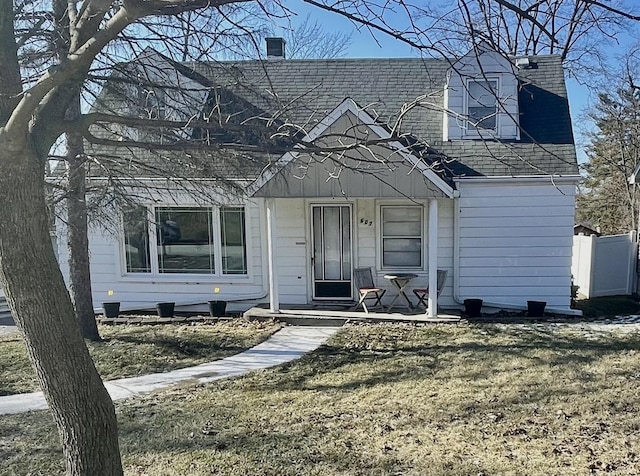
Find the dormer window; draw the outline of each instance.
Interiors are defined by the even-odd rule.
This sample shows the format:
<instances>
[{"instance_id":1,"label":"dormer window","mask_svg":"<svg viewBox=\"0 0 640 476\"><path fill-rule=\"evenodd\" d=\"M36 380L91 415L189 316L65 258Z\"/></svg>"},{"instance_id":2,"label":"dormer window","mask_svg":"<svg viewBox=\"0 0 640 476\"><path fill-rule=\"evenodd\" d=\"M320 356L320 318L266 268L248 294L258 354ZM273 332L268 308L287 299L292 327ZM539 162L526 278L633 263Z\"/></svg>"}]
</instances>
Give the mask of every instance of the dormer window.
<instances>
[{"instance_id":1,"label":"dormer window","mask_svg":"<svg viewBox=\"0 0 640 476\"><path fill-rule=\"evenodd\" d=\"M146 118L160 120L166 119L166 100L164 90L157 88L139 88L139 97L140 103L143 107L143 110Z\"/></svg>"},{"instance_id":2,"label":"dormer window","mask_svg":"<svg viewBox=\"0 0 640 476\"><path fill-rule=\"evenodd\" d=\"M455 63L447 72L447 79L444 90L443 141L459 140L520 140L519 115L519 91L517 71L509 59L497 52L484 48L479 52L474 49Z\"/></svg>"},{"instance_id":3,"label":"dormer window","mask_svg":"<svg viewBox=\"0 0 640 476\"><path fill-rule=\"evenodd\" d=\"M498 99L498 81L493 79L488 80L469 80L467 83L467 112L468 122L467 131L470 133L479 133L483 131L497 131Z\"/></svg>"},{"instance_id":4,"label":"dormer window","mask_svg":"<svg viewBox=\"0 0 640 476\"><path fill-rule=\"evenodd\" d=\"M167 103L167 98L164 90L158 87L144 87L140 86L138 90L139 117L149 120L149 124L138 127L137 140L141 142L154 143L168 143L176 141L165 127L158 127L154 125L154 121L159 121L168 119Z\"/></svg>"}]
</instances>

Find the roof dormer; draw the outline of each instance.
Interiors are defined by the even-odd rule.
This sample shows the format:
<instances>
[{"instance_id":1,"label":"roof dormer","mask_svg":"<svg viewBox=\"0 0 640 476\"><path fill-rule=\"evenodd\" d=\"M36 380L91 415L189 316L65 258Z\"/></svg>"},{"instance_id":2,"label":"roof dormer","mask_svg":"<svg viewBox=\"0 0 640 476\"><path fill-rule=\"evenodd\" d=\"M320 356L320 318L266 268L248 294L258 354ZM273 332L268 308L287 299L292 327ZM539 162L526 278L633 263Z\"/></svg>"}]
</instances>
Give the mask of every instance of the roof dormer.
<instances>
[{"instance_id":1,"label":"roof dormer","mask_svg":"<svg viewBox=\"0 0 640 476\"><path fill-rule=\"evenodd\" d=\"M450 67L447 73L444 95L444 103L443 140L486 139L505 139L516 140L520 139L518 95L518 81L513 63L484 43L473 49Z\"/></svg>"},{"instance_id":2,"label":"roof dormer","mask_svg":"<svg viewBox=\"0 0 640 476\"><path fill-rule=\"evenodd\" d=\"M120 136L120 140L129 140L153 143L165 143L190 138L193 132L190 127L161 128L153 124L154 119L179 122L186 122L200 114L206 102L210 87L206 83L206 78L199 78L196 72L147 46L135 59L119 66L114 76L114 80L109 82L107 86L109 94L104 97L110 102L101 104L102 110L129 117L149 120L149 124L133 126L118 124L111 127L115 134Z\"/></svg>"}]
</instances>

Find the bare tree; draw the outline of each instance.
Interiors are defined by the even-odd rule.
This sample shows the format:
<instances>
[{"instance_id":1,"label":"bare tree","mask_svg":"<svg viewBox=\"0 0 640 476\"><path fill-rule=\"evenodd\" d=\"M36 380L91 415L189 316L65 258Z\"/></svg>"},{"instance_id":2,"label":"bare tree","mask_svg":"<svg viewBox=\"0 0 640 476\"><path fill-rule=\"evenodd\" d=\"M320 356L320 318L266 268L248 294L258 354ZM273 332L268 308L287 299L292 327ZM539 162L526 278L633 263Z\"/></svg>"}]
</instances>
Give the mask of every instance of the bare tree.
<instances>
[{"instance_id":1,"label":"bare tree","mask_svg":"<svg viewBox=\"0 0 640 476\"><path fill-rule=\"evenodd\" d=\"M69 252L70 291L76 315L84 338L95 341L101 340L95 321L89 262L88 213L86 186L86 157L82 138L78 133L70 132L65 135L67 150L64 160L67 165L67 174L57 183L66 188L65 200L66 206L67 244ZM222 15L204 17L192 11L187 12L179 18L182 44L173 46L176 55L183 61L191 59L191 51L203 51L202 44L192 46L191 41L202 41L202 36L197 33L203 28L211 29L216 35L206 39L207 45L223 58L240 57L250 57L255 54L260 35L265 33L269 19L265 12L254 7L248 11L237 9ZM308 15L301 24L285 33L289 57L308 58L333 58L344 54L351 36L342 32L332 33L326 32L318 22L312 22ZM247 27L246 34L233 35L223 26L231 18ZM68 28L61 24L56 27L62 32L58 37L57 48L63 52L68 48L68 39L64 41ZM79 115L80 98L68 109L68 115ZM109 188L103 188L103 192L119 194L112 180ZM111 175L128 175L120 170L110 170ZM100 219L104 218L97 207L90 206ZM252 29L248 30L248 15L252 16ZM58 15L64 21L64 15ZM189 177L180 177L188 181Z\"/></svg>"},{"instance_id":2,"label":"bare tree","mask_svg":"<svg viewBox=\"0 0 640 476\"><path fill-rule=\"evenodd\" d=\"M286 54L288 58L293 59L318 58L336 58L345 56L349 45L351 41L352 35L343 31L329 32L318 20L312 20L310 13L296 26L290 26L284 29L283 37L286 42ZM276 37L276 32L272 29L269 34Z\"/></svg>"},{"instance_id":3,"label":"bare tree","mask_svg":"<svg viewBox=\"0 0 640 476\"><path fill-rule=\"evenodd\" d=\"M601 65L609 59L606 48L617 44L617 36L629 26L634 14L624 15L621 11L599 2L587 0L578 1L556 0L518 0L513 2L489 0L459 0L458 7L462 22L453 18L450 27L461 35L460 41L467 44L472 37L474 42L485 41L495 50L511 56L526 55L554 54L560 56L567 69L575 76L583 80L601 73ZM450 33L445 33L446 38L451 38Z\"/></svg>"},{"instance_id":4,"label":"bare tree","mask_svg":"<svg viewBox=\"0 0 640 476\"><path fill-rule=\"evenodd\" d=\"M633 50L627 55L623 67L615 70L616 74L610 74L608 86L599 90L597 102L588 115L595 124L595 130L589 134L589 141L587 152L589 161L583 166L586 177L583 188L577 198L577 221L599 228L602 233L607 234L627 233L629 230L638 229L638 219L640 211L640 194L637 188L640 177L636 177L640 163L640 90L638 77L640 73L638 50Z\"/></svg>"},{"instance_id":5,"label":"bare tree","mask_svg":"<svg viewBox=\"0 0 640 476\"><path fill-rule=\"evenodd\" d=\"M269 97L278 113L264 116L248 108L249 117L232 120L217 107L225 102L214 88L194 88L186 95L205 93L217 100L208 117L160 117L152 100L148 105L150 113L146 119L94 112L75 117L67 115L79 96L95 95L98 89L86 82L91 78L103 86L113 67L138 55L148 46L167 52L178 50L196 61L210 56L220 31L227 31L230 38L239 38L251 31L234 12L257 4L238 0L153 0L62 2L0 1L0 223L0 280L59 430L70 475L122 475L114 407L91 360L74 317L74 309L57 264L49 235L44 175L47 156L59 137L66 132L77 132L96 144L144 150L185 150L185 141L190 149L207 151L202 162L205 167L212 153L233 151L243 158L248 152L281 153L298 144L313 152L323 153L322 144L304 143L298 133L309 124L305 120L277 122L292 105L278 103L278 97ZM354 1L324 3L306 0L310 4L343 16L376 33L387 34L433 56L447 53L445 43L433 35L442 23L420 3L414 6L402 1L381 3ZM495 1L535 25L553 42L553 33L529 12L506 0ZM225 20L213 23L215 30L200 28L185 47L184 26L206 21L214 13ZM60 33L56 23L68 29L66 54L56 57L51 47ZM580 0L594 10L632 18L632 14L594 0ZM161 139L126 136L127 127L150 126ZM342 142L342 151L368 147L366 139L354 133L352 140ZM197 127L205 131L195 143L184 136ZM109 135L110 129L118 125L125 142ZM154 83L142 79L142 87L148 87L148 97L153 99ZM276 2L280 15L288 11ZM64 14L65 22L54 20ZM139 167L150 167L140 160ZM101 137L96 128L106 131Z\"/></svg>"},{"instance_id":6,"label":"bare tree","mask_svg":"<svg viewBox=\"0 0 640 476\"><path fill-rule=\"evenodd\" d=\"M57 157L66 167L66 174L55 173L55 180L58 190L54 196L56 201L63 200L66 205L64 219L66 223L69 273L69 288L76 315L83 337L98 342L100 338L95 318L90 271L88 228L90 218L113 225L100 208L107 195L117 195L125 200L127 195L121 194L112 181L96 190L89 187L89 197L97 195L101 198L93 204L88 203L86 170L87 164L83 136L77 132L66 132L65 137L66 153L64 157ZM223 14L203 15L190 10L178 18L178 30L180 42L164 42L179 57L184 61L191 58L190 52L209 50L209 54L216 54L227 57L237 53L242 49L247 50L254 45L254 39L263 29L260 25L269 19L264 12L254 7L249 10L233 8ZM64 57L70 46L68 19L63 10L57 14L54 29L56 33L55 55ZM78 119L81 111L81 94L79 90L77 99L68 107L66 121L71 122ZM246 31L240 34L231 35L227 24L232 17L245 25ZM122 169L113 170L113 164L103 162L103 170L112 176L128 176ZM85 85L84 98L90 103L93 99L92 91L100 88ZM196 34L202 28L212 30L209 37ZM158 170L156 175L168 175L167 170ZM194 40L201 43L196 45L191 44ZM146 28L153 28L149 23ZM156 28L161 26L154 22ZM59 195L64 190L64 196Z\"/></svg>"}]
</instances>

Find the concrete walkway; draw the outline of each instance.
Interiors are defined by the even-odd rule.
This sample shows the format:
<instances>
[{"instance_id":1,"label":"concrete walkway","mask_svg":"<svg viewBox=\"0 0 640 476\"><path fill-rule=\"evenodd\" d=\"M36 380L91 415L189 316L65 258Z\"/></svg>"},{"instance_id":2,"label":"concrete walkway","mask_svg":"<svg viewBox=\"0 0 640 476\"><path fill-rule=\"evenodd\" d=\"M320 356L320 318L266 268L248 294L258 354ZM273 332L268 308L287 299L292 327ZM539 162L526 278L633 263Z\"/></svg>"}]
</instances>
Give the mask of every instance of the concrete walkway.
<instances>
[{"instance_id":1,"label":"concrete walkway","mask_svg":"<svg viewBox=\"0 0 640 476\"><path fill-rule=\"evenodd\" d=\"M323 343L339 329L338 327L285 327L273 335L266 341L242 353L220 360L174 371L121 379L105 382L105 386L114 401L140 394L168 388L179 383L206 383L224 378L240 376L254 370L271 367L294 360L315 349ZM41 391L27 394L22 394L0 397L0 414L13 414L46 409L47 404Z\"/></svg>"},{"instance_id":2,"label":"concrete walkway","mask_svg":"<svg viewBox=\"0 0 640 476\"><path fill-rule=\"evenodd\" d=\"M10 317L0 317L0 336L4 335L8 335L13 333L17 333L18 331L12 318Z\"/></svg>"},{"instance_id":3,"label":"concrete walkway","mask_svg":"<svg viewBox=\"0 0 640 476\"><path fill-rule=\"evenodd\" d=\"M18 332L17 328L15 326L3 325L0 324L0 336L8 335L13 334L17 334Z\"/></svg>"}]
</instances>

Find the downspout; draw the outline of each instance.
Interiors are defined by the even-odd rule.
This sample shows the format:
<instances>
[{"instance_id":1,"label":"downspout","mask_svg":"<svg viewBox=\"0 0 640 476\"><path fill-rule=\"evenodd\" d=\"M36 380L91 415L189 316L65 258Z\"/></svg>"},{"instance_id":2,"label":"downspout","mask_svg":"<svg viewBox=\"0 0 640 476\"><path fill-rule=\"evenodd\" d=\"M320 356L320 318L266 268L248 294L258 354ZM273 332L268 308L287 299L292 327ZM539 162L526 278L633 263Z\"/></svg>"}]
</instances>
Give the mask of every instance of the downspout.
<instances>
[{"instance_id":1,"label":"downspout","mask_svg":"<svg viewBox=\"0 0 640 476\"><path fill-rule=\"evenodd\" d=\"M460 201L458 196L454 200L454 239L453 262L453 298L455 303L464 307L464 298L460 296L460 283L459 281L460 267ZM486 301L483 300L483 306L500 309L523 310L527 310L527 306L523 305L511 304ZM567 315L582 316L582 311L575 309L567 309L548 307L545 310L551 313ZM470 296L476 298L481 296Z\"/></svg>"}]
</instances>

